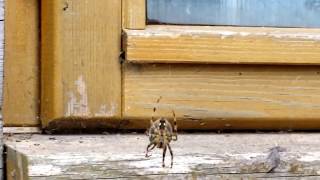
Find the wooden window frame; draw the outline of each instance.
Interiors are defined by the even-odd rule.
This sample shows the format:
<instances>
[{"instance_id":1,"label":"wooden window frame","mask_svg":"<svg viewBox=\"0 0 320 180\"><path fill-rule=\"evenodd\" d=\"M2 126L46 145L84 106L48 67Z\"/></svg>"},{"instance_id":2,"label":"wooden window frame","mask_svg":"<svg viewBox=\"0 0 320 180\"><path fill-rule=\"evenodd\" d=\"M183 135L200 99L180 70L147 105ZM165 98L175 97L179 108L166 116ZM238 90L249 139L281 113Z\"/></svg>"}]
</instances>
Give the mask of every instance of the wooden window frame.
<instances>
[{"instance_id":1,"label":"wooden window frame","mask_svg":"<svg viewBox=\"0 0 320 180\"><path fill-rule=\"evenodd\" d=\"M122 25L124 29L140 29L142 30L146 28L146 0L123 0L122 3Z\"/></svg>"},{"instance_id":2,"label":"wooden window frame","mask_svg":"<svg viewBox=\"0 0 320 180\"><path fill-rule=\"evenodd\" d=\"M146 16L146 0L123 0L123 28L124 32L123 43L127 61L137 63L192 63L215 64L265 64L310 65L316 65L320 64L320 29L312 28L275 28L245 27L207 26L189 26L181 25L177 26L171 25L147 25Z\"/></svg>"}]
</instances>

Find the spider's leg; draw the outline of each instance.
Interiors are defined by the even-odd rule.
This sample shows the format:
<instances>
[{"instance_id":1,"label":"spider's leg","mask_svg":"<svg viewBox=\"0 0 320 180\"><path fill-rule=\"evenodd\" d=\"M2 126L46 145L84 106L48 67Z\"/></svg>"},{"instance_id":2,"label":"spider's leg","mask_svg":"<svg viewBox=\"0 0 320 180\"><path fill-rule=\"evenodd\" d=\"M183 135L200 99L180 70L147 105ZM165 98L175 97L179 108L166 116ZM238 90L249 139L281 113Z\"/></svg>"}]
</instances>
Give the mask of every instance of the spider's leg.
<instances>
[{"instance_id":1,"label":"spider's leg","mask_svg":"<svg viewBox=\"0 0 320 180\"><path fill-rule=\"evenodd\" d=\"M146 151L145 157L149 157L148 152L155 148L156 144L152 143L151 143L147 146ZM154 145L153 146L153 147L150 146ZM152 147L151 148L151 149L148 148Z\"/></svg>"},{"instance_id":2,"label":"spider's leg","mask_svg":"<svg viewBox=\"0 0 320 180\"><path fill-rule=\"evenodd\" d=\"M170 144L167 145L171 156L171 169L173 166L173 152L171 148Z\"/></svg>"},{"instance_id":3,"label":"spider's leg","mask_svg":"<svg viewBox=\"0 0 320 180\"><path fill-rule=\"evenodd\" d=\"M178 127L177 124L176 115L174 111L175 110L172 110L173 116L173 124L174 122L173 131L173 137L175 137L171 140L177 141L178 140L177 131Z\"/></svg>"},{"instance_id":4,"label":"spider's leg","mask_svg":"<svg viewBox=\"0 0 320 180\"><path fill-rule=\"evenodd\" d=\"M165 167L165 159L167 147L166 145L164 146L163 147L163 156L162 163L162 167Z\"/></svg>"},{"instance_id":5,"label":"spider's leg","mask_svg":"<svg viewBox=\"0 0 320 180\"><path fill-rule=\"evenodd\" d=\"M155 142L153 145L149 150L149 152L155 148L156 146Z\"/></svg>"},{"instance_id":6,"label":"spider's leg","mask_svg":"<svg viewBox=\"0 0 320 180\"><path fill-rule=\"evenodd\" d=\"M153 126L154 119L154 115L157 109L155 105L153 108L153 110L152 115L150 121L150 125ZM158 105L162 97L161 96L157 99L156 103L158 107Z\"/></svg>"},{"instance_id":7,"label":"spider's leg","mask_svg":"<svg viewBox=\"0 0 320 180\"><path fill-rule=\"evenodd\" d=\"M153 128L154 126L154 115L157 109L155 105L153 108L152 115L150 121L150 128ZM160 101L162 97L161 96L157 99L156 103L158 104ZM150 134L149 133L149 129L147 129L145 133L148 137Z\"/></svg>"}]
</instances>

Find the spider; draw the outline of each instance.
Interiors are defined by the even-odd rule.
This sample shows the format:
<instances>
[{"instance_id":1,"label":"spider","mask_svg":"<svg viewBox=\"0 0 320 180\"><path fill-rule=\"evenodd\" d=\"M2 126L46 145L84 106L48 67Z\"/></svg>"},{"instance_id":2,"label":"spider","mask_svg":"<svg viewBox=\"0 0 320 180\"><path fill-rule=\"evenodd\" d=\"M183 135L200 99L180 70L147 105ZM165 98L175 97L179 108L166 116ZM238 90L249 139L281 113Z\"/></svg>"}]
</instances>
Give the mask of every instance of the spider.
<instances>
[{"instance_id":1,"label":"spider","mask_svg":"<svg viewBox=\"0 0 320 180\"><path fill-rule=\"evenodd\" d=\"M154 114L150 120L150 127L147 131L147 135L149 136L149 140L150 142L146 149L146 157L149 157L148 153L156 147L162 149L163 149L162 163L162 167L165 167L165 158L167 149L168 147L171 157L171 169L173 165L173 153L170 144L168 144L172 141L170 140L177 141L178 137L177 136L177 129L176 116L174 111L172 111L173 115L173 119L174 125L172 129L172 126L168 120L162 117L161 117L155 121L154 120ZM155 113L156 109L157 108L153 108L153 114ZM157 102L159 102L159 98Z\"/></svg>"}]
</instances>

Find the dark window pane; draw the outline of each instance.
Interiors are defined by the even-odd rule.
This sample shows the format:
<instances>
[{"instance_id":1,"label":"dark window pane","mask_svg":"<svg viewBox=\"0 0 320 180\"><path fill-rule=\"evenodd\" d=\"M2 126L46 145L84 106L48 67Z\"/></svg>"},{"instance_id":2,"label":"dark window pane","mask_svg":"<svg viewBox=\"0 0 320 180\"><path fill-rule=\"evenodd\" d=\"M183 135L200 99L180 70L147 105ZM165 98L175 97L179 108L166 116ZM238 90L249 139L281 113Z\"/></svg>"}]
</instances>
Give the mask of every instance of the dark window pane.
<instances>
[{"instance_id":1,"label":"dark window pane","mask_svg":"<svg viewBox=\"0 0 320 180\"><path fill-rule=\"evenodd\" d=\"M246 26L264 26L287 27L320 27L320 0L147 0L148 4L148 19L149 23L180 24L212 25L223 25Z\"/></svg>"}]
</instances>

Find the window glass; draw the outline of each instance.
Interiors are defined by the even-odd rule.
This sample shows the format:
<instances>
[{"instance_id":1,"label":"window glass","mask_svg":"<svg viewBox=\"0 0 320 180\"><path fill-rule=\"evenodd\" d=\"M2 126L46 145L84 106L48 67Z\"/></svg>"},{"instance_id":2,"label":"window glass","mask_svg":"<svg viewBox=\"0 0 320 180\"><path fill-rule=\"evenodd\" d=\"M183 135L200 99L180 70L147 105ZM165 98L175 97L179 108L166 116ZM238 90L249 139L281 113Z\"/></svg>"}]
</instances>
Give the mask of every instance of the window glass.
<instances>
[{"instance_id":1,"label":"window glass","mask_svg":"<svg viewBox=\"0 0 320 180\"><path fill-rule=\"evenodd\" d=\"M147 0L147 15L149 24L183 24L206 25L221 25L244 26L260 26L283 27L320 27L320 0Z\"/></svg>"}]
</instances>

